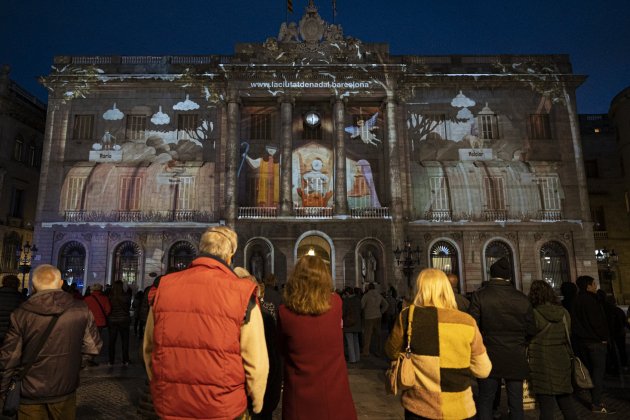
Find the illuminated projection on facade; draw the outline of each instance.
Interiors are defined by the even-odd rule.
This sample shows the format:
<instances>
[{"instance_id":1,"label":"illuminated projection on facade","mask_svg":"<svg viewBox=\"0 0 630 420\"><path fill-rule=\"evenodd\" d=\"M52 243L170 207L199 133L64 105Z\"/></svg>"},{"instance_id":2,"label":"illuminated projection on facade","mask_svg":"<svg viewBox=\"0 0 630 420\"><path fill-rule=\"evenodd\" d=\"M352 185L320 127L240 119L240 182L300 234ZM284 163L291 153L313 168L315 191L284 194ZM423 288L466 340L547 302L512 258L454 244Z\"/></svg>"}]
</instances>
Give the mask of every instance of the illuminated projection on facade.
<instances>
[{"instance_id":1,"label":"illuminated projection on facade","mask_svg":"<svg viewBox=\"0 0 630 420\"><path fill-rule=\"evenodd\" d=\"M584 78L573 74L567 56L394 56L385 43L366 43L345 33L341 25L324 22L311 0L299 22L282 22L278 34L260 42L237 44L233 56L116 56L56 57L53 72L42 81L50 89L49 147L43 180L37 242L44 261L57 263L69 245L82 255L86 279L124 279L139 286L146 285L148 273L181 269L194 257L201 232L210 224L230 224L240 233L236 262L263 277L274 272L283 283L301 254L320 254L329 264L336 287L361 286L369 281L406 290L406 279L396 263L394 251L408 240L419 255L416 270L430 265L458 274L462 291L473 291L488 275L489 264L504 256L511 261L515 286L526 289L533 279L546 278L558 289L563 280L581 274L596 274L590 218L575 118L574 91Z\"/></svg>"}]
</instances>

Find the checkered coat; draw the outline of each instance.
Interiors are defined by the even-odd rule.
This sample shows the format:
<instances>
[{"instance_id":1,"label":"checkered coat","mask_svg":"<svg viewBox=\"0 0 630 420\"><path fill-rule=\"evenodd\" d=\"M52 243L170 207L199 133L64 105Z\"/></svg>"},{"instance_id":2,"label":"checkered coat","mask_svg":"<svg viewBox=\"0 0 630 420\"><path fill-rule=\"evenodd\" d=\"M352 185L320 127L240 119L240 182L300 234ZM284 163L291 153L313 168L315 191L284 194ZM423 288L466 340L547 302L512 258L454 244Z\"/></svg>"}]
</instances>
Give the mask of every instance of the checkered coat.
<instances>
[{"instance_id":1,"label":"checkered coat","mask_svg":"<svg viewBox=\"0 0 630 420\"><path fill-rule=\"evenodd\" d=\"M486 378L492 369L481 335L473 318L469 315L456 309L446 309L431 307L415 307L412 322L411 350L416 378L416 386L402 393L402 404L405 409L420 416L433 419L460 419L472 417L476 414L471 385L474 378ZM386 345L386 353L390 359L395 359L400 351L406 347L406 334L409 310L405 308L400 314Z\"/></svg>"}]
</instances>

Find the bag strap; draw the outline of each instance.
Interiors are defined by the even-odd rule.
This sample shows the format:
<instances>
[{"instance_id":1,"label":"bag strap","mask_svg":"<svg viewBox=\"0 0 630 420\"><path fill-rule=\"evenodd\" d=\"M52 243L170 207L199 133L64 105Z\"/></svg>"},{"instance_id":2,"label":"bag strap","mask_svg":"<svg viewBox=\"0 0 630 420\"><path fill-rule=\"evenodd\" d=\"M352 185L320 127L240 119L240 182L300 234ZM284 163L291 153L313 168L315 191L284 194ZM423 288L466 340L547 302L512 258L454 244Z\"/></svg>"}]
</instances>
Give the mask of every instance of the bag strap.
<instances>
[{"instance_id":1,"label":"bag strap","mask_svg":"<svg viewBox=\"0 0 630 420\"><path fill-rule=\"evenodd\" d=\"M567 338L568 347L570 351L570 355L573 359L574 353L571 342L570 335L568 329L568 327L566 321L566 316L564 313L562 321L565 329L566 338Z\"/></svg>"},{"instance_id":2,"label":"bag strap","mask_svg":"<svg viewBox=\"0 0 630 420\"><path fill-rule=\"evenodd\" d=\"M49 337L61 314L56 314L52 316L52 320L50 321L39 342L35 350L32 354L32 357L24 364L22 368L17 375L20 380L24 378L32 366L42 349L45 343Z\"/></svg>"},{"instance_id":3,"label":"bag strap","mask_svg":"<svg viewBox=\"0 0 630 420\"><path fill-rule=\"evenodd\" d=\"M92 295L94 299L100 308L103 315L106 320L107 318L107 314L106 314L102 305L99 300L97 295Z\"/></svg>"},{"instance_id":4,"label":"bag strap","mask_svg":"<svg viewBox=\"0 0 630 420\"><path fill-rule=\"evenodd\" d=\"M409 357L411 353L411 348L410 346L411 342L412 328L412 324L414 309L415 306L412 303L409 307L408 319L407 334L407 345L405 351L405 352L408 358Z\"/></svg>"}]
</instances>

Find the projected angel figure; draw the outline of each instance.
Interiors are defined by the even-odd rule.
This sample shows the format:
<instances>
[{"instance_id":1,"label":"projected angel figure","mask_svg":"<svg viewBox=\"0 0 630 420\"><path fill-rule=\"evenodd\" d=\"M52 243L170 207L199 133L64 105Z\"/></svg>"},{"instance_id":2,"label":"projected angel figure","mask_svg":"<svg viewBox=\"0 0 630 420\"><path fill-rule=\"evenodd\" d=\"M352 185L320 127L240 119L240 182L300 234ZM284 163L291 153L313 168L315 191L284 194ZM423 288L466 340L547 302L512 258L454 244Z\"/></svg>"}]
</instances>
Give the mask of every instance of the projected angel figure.
<instances>
[{"instance_id":1,"label":"projected angel figure","mask_svg":"<svg viewBox=\"0 0 630 420\"><path fill-rule=\"evenodd\" d=\"M357 126L346 127L345 131L350 134L352 139L360 137L362 141L366 144L371 144L377 146L377 142L381 144L381 140L379 140L373 132L375 130L379 128L376 125L376 121L379 113L377 111L371 118L366 121L360 118L357 122Z\"/></svg>"}]
</instances>

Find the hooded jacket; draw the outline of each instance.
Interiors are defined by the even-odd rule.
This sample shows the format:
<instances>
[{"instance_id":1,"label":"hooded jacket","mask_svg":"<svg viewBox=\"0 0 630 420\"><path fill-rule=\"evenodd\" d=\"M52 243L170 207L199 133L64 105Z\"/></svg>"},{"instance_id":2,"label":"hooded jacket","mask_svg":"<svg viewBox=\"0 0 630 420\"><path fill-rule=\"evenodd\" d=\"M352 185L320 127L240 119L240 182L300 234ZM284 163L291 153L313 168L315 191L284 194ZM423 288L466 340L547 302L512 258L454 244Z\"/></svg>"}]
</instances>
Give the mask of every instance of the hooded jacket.
<instances>
[{"instance_id":1,"label":"hooded jacket","mask_svg":"<svg viewBox=\"0 0 630 420\"><path fill-rule=\"evenodd\" d=\"M84 302L74 299L72 295L61 290L57 289L37 292L11 314L11 326L0 349L0 393L6 392L11 377L16 374L22 360L32 357L39 341L52 319L52 315L59 314L59 318L51 333L22 382L21 403L34 404L49 403L63 401L78 388L79 382L80 361L83 354L98 355L102 344L93 316Z\"/></svg>"},{"instance_id":2,"label":"hooded jacket","mask_svg":"<svg viewBox=\"0 0 630 420\"><path fill-rule=\"evenodd\" d=\"M536 394L556 395L561 394L569 394L573 392L571 381L571 362L565 322L569 332L571 319L568 312L561 305L542 304L534 308L536 326L539 331L530 343L528 355L530 368L530 375L533 388Z\"/></svg>"}]
</instances>

